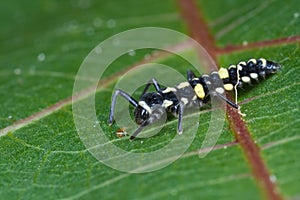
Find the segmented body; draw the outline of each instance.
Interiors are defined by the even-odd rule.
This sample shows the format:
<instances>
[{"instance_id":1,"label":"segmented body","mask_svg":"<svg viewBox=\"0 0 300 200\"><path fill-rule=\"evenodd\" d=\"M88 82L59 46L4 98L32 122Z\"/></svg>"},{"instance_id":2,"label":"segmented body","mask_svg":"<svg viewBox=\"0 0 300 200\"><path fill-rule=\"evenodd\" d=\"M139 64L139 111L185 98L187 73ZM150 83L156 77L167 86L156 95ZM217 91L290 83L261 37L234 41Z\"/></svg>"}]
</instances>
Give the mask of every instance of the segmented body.
<instances>
[{"instance_id":1,"label":"segmented body","mask_svg":"<svg viewBox=\"0 0 300 200\"><path fill-rule=\"evenodd\" d=\"M275 63L261 58L260 60L251 59L247 62L240 62L236 65L230 65L228 69L224 68L220 68L218 72L214 71L208 75L205 74L199 77L195 77L193 73L189 71L188 74L188 81L180 83L174 87L168 87L156 92L162 98L158 98L154 93L147 93L142 96L139 102L140 106L144 108L148 105L148 112L150 112L151 108L154 104L160 104L176 116L178 115L178 106L180 102L187 107L197 106L201 106L209 100L209 92L208 85L215 84L212 88L215 88L217 93L223 94L224 90L229 91L233 91L235 86L240 87L244 84L250 84L254 81L257 82L259 78L264 78L268 74L276 72L279 66ZM216 82L220 80L221 79L224 85L223 88L217 86Z\"/></svg>"},{"instance_id":2,"label":"segmented body","mask_svg":"<svg viewBox=\"0 0 300 200\"><path fill-rule=\"evenodd\" d=\"M257 82L259 78L265 78L266 75L276 73L281 66L276 63L262 58L258 59L251 59L246 62L242 61L235 65L230 65L228 69L222 68L207 75L205 74L197 78L192 71L187 71L187 81L178 84L174 87L161 88L157 81L153 79L149 81L138 102L125 92L120 90L116 91L113 96L109 122L111 124L113 120L113 116L115 100L118 95L120 95L129 101L135 108L134 114L136 123L141 125L140 128L135 131L131 138L132 139L140 132L143 127L148 125L161 118L167 111L172 113L179 118L178 123L178 133L182 134L182 116L184 109L197 106L203 107L201 106L209 100L211 94L212 95L216 96L225 101L233 107L238 108L236 104L227 99L224 93L226 91L231 91L245 84L250 84L253 82ZM151 84L153 84L157 92L146 92Z\"/></svg>"}]
</instances>

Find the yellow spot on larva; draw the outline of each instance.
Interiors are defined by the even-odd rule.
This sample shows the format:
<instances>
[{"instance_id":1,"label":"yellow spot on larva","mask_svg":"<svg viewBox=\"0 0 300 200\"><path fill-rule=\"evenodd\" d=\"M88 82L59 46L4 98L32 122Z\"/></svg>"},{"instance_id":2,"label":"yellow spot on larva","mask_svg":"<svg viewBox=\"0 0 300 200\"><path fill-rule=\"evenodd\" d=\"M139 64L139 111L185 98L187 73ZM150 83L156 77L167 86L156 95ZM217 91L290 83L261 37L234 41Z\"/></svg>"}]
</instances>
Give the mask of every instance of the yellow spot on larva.
<instances>
[{"instance_id":1,"label":"yellow spot on larva","mask_svg":"<svg viewBox=\"0 0 300 200\"><path fill-rule=\"evenodd\" d=\"M167 87L166 89L161 92L163 93L176 92L176 89L171 87Z\"/></svg>"},{"instance_id":2,"label":"yellow spot on larva","mask_svg":"<svg viewBox=\"0 0 300 200\"><path fill-rule=\"evenodd\" d=\"M172 105L174 103L172 101L168 100L164 100L162 106L162 107L166 108Z\"/></svg>"},{"instance_id":3,"label":"yellow spot on larva","mask_svg":"<svg viewBox=\"0 0 300 200\"><path fill-rule=\"evenodd\" d=\"M229 77L228 70L224 68L220 68L218 74L219 72L219 75L221 79L225 79Z\"/></svg>"},{"instance_id":4,"label":"yellow spot on larva","mask_svg":"<svg viewBox=\"0 0 300 200\"><path fill-rule=\"evenodd\" d=\"M233 90L233 85L231 84L224 84L224 86L225 90L229 91Z\"/></svg>"},{"instance_id":5,"label":"yellow spot on larva","mask_svg":"<svg viewBox=\"0 0 300 200\"><path fill-rule=\"evenodd\" d=\"M201 99L203 99L205 96L205 92L203 86L201 84L197 84L194 89L195 92L197 96Z\"/></svg>"}]
</instances>

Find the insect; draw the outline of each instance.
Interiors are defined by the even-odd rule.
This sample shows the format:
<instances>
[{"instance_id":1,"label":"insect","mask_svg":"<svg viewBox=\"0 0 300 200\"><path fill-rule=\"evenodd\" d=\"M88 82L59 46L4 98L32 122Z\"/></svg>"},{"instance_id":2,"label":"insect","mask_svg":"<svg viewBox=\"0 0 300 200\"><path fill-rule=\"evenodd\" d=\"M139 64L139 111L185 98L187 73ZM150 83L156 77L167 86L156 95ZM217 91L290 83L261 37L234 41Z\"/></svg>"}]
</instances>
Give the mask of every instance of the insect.
<instances>
[{"instance_id":1,"label":"insect","mask_svg":"<svg viewBox=\"0 0 300 200\"><path fill-rule=\"evenodd\" d=\"M282 67L277 63L261 58L259 59L251 59L246 62L242 61L235 65L230 65L228 69L224 68L220 68L219 71L214 71L209 74L205 74L197 78L194 73L190 70L187 71L187 82L182 82L173 87L161 87L155 78L151 79L146 85L138 102L137 100L136 100L124 91L118 89L113 93L108 122L110 126L113 123L115 106L117 97L120 96L126 99L129 103L135 107L134 113L135 121L139 126L131 136L130 139L133 140L146 126L155 122L161 119L163 115L169 112L178 118L177 133L182 135L182 121L184 110L188 108L201 107L208 101L211 95L215 96L226 102L232 107L239 110L239 106L225 97L225 91L236 91L236 89L242 87L243 84L250 84L254 81L258 81L259 78L265 78L267 75L275 73ZM148 88L153 85L156 91L154 92L148 92ZM213 88L213 92L209 92L209 88ZM219 81L221 81L221 85L215 84Z\"/></svg>"},{"instance_id":2,"label":"insect","mask_svg":"<svg viewBox=\"0 0 300 200\"><path fill-rule=\"evenodd\" d=\"M126 129L125 128L121 128L117 130L116 133L117 137L121 138L127 135Z\"/></svg>"}]
</instances>

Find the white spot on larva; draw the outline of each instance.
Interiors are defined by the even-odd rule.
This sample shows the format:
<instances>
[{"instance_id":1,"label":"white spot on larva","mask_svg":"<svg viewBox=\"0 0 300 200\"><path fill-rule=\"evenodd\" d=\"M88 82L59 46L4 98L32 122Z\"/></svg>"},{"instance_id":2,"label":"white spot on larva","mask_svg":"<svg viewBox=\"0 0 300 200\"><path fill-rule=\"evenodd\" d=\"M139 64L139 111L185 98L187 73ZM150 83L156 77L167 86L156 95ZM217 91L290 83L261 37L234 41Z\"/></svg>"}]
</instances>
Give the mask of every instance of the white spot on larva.
<instances>
[{"instance_id":1,"label":"white spot on larva","mask_svg":"<svg viewBox=\"0 0 300 200\"><path fill-rule=\"evenodd\" d=\"M163 93L176 92L176 89L171 87L167 87L166 89L161 92Z\"/></svg>"},{"instance_id":2,"label":"white spot on larva","mask_svg":"<svg viewBox=\"0 0 300 200\"><path fill-rule=\"evenodd\" d=\"M240 61L238 65L244 65L245 67L246 63L247 62L242 61L241 62Z\"/></svg>"},{"instance_id":3,"label":"white spot on larva","mask_svg":"<svg viewBox=\"0 0 300 200\"><path fill-rule=\"evenodd\" d=\"M263 68L266 67L266 60L263 58L258 59L262 62L262 66Z\"/></svg>"},{"instance_id":4,"label":"white spot on larva","mask_svg":"<svg viewBox=\"0 0 300 200\"><path fill-rule=\"evenodd\" d=\"M14 68L14 72L16 75L20 75L22 72L22 70L20 68L16 68L15 70Z\"/></svg>"},{"instance_id":5,"label":"white spot on larva","mask_svg":"<svg viewBox=\"0 0 300 200\"><path fill-rule=\"evenodd\" d=\"M250 77L253 79L257 79L258 78L258 74L256 73L250 73Z\"/></svg>"},{"instance_id":6,"label":"white spot on larva","mask_svg":"<svg viewBox=\"0 0 300 200\"><path fill-rule=\"evenodd\" d=\"M236 65L231 65L230 64L229 69L234 68L236 68Z\"/></svg>"},{"instance_id":7,"label":"white spot on larva","mask_svg":"<svg viewBox=\"0 0 300 200\"><path fill-rule=\"evenodd\" d=\"M227 149L227 146L222 147L225 149Z\"/></svg>"},{"instance_id":8,"label":"white spot on larva","mask_svg":"<svg viewBox=\"0 0 300 200\"><path fill-rule=\"evenodd\" d=\"M257 63L256 59L251 59L247 62L250 63L251 62L255 64Z\"/></svg>"},{"instance_id":9,"label":"white spot on larva","mask_svg":"<svg viewBox=\"0 0 300 200\"><path fill-rule=\"evenodd\" d=\"M293 14L294 18L298 18L299 17L299 13L297 12Z\"/></svg>"},{"instance_id":10,"label":"white spot on larva","mask_svg":"<svg viewBox=\"0 0 300 200\"><path fill-rule=\"evenodd\" d=\"M142 144L143 144L143 141L139 142Z\"/></svg>"},{"instance_id":11,"label":"white spot on larva","mask_svg":"<svg viewBox=\"0 0 300 200\"><path fill-rule=\"evenodd\" d=\"M199 80L199 78L194 78L191 80Z\"/></svg>"},{"instance_id":12,"label":"white spot on larva","mask_svg":"<svg viewBox=\"0 0 300 200\"><path fill-rule=\"evenodd\" d=\"M182 97L181 99L181 103L182 101L185 105L188 104L188 99L184 97Z\"/></svg>"},{"instance_id":13,"label":"white spot on larva","mask_svg":"<svg viewBox=\"0 0 300 200\"><path fill-rule=\"evenodd\" d=\"M12 116L10 115L9 114L8 119L12 119Z\"/></svg>"},{"instance_id":14,"label":"white spot on larva","mask_svg":"<svg viewBox=\"0 0 300 200\"><path fill-rule=\"evenodd\" d=\"M242 71L243 69L243 68L239 63L238 65L237 68L238 66L238 71Z\"/></svg>"},{"instance_id":15,"label":"white spot on larva","mask_svg":"<svg viewBox=\"0 0 300 200\"><path fill-rule=\"evenodd\" d=\"M251 80L250 79L248 76L243 76L241 79L242 81L246 83L250 83Z\"/></svg>"},{"instance_id":16,"label":"white spot on larva","mask_svg":"<svg viewBox=\"0 0 300 200\"><path fill-rule=\"evenodd\" d=\"M215 89L216 92L220 94L223 94L224 93L224 89L220 87L219 87Z\"/></svg>"},{"instance_id":17,"label":"white spot on larva","mask_svg":"<svg viewBox=\"0 0 300 200\"><path fill-rule=\"evenodd\" d=\"M39 62L43 62L46 58L45 52L44 54L43 52L38 54L37 58Z\"/></svg>"},{"instance_id":18,"label":"white spot on larva","mask_svg":"<svg viewBox=\"0 0 300 200\"><path fill-rule=\"evenodd\" d=\"M243 43L243 46L247 46L248 45L248 41L243 41L242 45Z\"/></svg>"},{"instance_id":19,"label":"white spot on larva","mask_svg":"<svg viewBox=\"0 0 300 200\"><path fill-rule=\"evenodd\" d=\"M178 90L179 89L189 86L190 86L189 82L183 82L177 85Z\"/></svg>"},{"instance_id":20,"label":"white spot on larva","mask_svg":"<svg viewBox=\"0 0 300 200\"><path fill-rule=\"evenodd\" d=\"M139 104L142 108L143 107L150 115L152 112L151 108L147 105L145 101L139 101L138 105Z\"/></svg>"}]
</instances>

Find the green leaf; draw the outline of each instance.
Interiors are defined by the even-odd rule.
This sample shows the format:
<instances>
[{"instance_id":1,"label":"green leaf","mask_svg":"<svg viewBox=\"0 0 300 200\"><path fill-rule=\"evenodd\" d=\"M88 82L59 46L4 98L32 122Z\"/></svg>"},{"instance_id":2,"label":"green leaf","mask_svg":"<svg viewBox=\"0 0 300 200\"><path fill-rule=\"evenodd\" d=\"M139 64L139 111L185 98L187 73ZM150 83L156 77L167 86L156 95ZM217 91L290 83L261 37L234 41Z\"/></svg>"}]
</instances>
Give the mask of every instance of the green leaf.
<instances>
[{"instance_id":1,"label":"green leaf","mask_svg":"<svg viewBox=\"0 0 300 200\"><path fill-rule=\"evenodd\" d=\"M200 159L198 154L209 125L211 111L200 111L199 127L193 142L180 158L168 166L153 172L138 174L122 172L111 168L98 161L85 146L78 134L73 118L71 97L77 71L85 57L98 43L119 32L133 28L148 26L155 26L174 29L188 34L192 32L181 15L182 9L179 4L172 0L162 1L145 0L141 1L99 1L32 1L28 2L6 1L0 8L1 21L0 90L1 111L0 116L0 199L154 199L264 199L265 192L252 172L252 167L241 145L235 142L235 135L227 121L214 149L205 157ZM259 1L206 1L198 0L197 4L213 35L216 43L223 51L218 56L218 64L225 67L243 60L263 57L280 63L283 67L279 73L239 91L238 96L245 122L253 140L258 147L271 179L278 189L280 196L292 199L299 198L300 177L299 170L299 110L298 105L299 93L300 55L299 40L272 42L278 39L299 35L300 20L297 1L267 1L263 3ZM159 134L155 136L130 142L127 137L117 138L115 134L119 127L115 124L109 128L107 124L111 96L114 89L114 84L126 70L133 69L136 63L145 62L150 57L155 56L151 62L156 62L171 66L185 76L185 71L192 67L180 57L162 53L152 49L136 50L134 55L124 55L117 59L104 74L105 85L97 91L95 98L98 121L94 122L102 128L112 144L130 152L153 152L166 146L175 138L177 121L171 118ZM183 46L181 40L173 44L179 46L181 54L197 62L198 54L189 44ZM75 98L76 103L85 103L91 92L87 90ZM246 46L256 42L263 42L257 49ZM227 45L236 45L240 51L231 51ZM139 88L134 94L137 99L143 88ZM92 83L88 76L79 78Z\"/></svg>"},{"instance_id":2,"label":"green leaf","mask_svg":"<svg viewBox=\"0 0 300 200\"><path fill-rule=\"evenodd\" d=\"M250 43L294 36L299 35L300 29L299 13L298 0L293 0L281 1L277 0L263 1L256 0L248 2L247 0L233 1L228 0L224 1L220 0L214 1L210 1L198 0L203 9L202 9L208 21L208 24L211 28L217 41L217 44L221 46L232 45L244 45Z\"/></svg>"}]
</instances>

